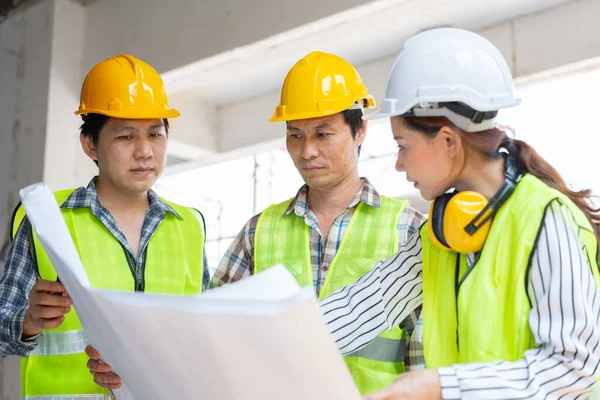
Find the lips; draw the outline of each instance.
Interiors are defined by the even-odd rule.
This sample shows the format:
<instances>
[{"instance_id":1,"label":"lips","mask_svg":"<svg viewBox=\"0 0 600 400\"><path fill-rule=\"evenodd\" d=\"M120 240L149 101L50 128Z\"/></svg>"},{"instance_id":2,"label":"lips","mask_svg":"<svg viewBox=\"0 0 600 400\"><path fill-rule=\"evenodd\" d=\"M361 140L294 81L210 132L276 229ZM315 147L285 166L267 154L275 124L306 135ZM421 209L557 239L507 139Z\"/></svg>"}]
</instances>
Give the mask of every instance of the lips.
<instances>
[{"instance_id":1,"label":"lips","mask_svg":"<svg viewBox=\"0 0 600 400\"><path fill-rule=\"evenodd\" d=\"M150 175L153 171L155 169L151 168L135 168L137 169L132 169L131 172L136 175L145 176Z\"/></svg>"},{"instance_id":2,"label":"lips","mask_svg":"<svg viewBox=\"0 0 600 400\"><path fill-rule=\"evenodd\" d=\"M307 166L302 168L305 171L310 172L318 170L323 169L323 167L309 166Z\"/></svg>"}]
</instances>

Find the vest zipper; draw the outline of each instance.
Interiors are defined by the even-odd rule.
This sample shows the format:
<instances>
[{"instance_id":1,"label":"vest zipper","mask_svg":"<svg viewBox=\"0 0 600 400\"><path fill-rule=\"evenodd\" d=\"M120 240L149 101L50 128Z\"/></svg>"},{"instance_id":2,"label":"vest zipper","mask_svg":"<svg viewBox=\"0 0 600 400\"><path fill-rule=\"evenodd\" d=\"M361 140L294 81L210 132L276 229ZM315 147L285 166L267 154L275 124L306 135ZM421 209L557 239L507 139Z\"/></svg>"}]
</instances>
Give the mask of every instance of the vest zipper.
<instances>
[{"instance_id":1,"label":"vest zipper","mask_svg":"<svg viewBox=\"0 0 600 400\"><path fill-rule=\"evenodd\" d=\"M121 245L131 273L134 279L134 291L139 292L143 292L145 288L144 273L142 272L141 276L138 276L135 266L135 263L130 254L125 247ZM143 266L145 270L145 255L144 258L144 264Z\"/></svg>"},{"instance_id":2,"label":"vest zipper","mask_svg":"<svg viewBox=\"0 0 600 400\"><path fill-rule=\"evenodd\" d=\"M456 342L457 350L460 351L459 340L459 308L458 303L459 299L460 279L460 254L456 253L455 277L455 304L456 312L455 310L456 316Z\"/></svg>"},{"instance_id":3,"label":"vest zipper","mask_svg":"<svg viewBox=\"0 0 600 400\"><path fill-rule=\"evenodd\" d=\"M139 285L139 289L138 291L144 292L145 290L145 272L147 256L147 252L149 244L147 244L145 249L144 250L143 262L142 262L140 274L138 283Z\"/></svg>"}]
</instances>

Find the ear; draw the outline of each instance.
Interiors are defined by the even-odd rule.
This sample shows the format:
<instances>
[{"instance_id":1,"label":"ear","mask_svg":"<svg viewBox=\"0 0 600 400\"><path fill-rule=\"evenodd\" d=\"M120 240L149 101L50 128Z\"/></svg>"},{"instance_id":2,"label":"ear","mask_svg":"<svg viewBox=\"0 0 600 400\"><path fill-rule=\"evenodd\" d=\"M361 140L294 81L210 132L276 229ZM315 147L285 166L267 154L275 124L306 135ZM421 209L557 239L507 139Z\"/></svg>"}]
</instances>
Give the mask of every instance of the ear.
<instances>
[{"instance_id":1,"label":"ear","mask_svg":"<svg viewBox=\"0 0 600 400\"><path fill-rule=\"evenodd\" d=\"M448 126L443 126L440 130L437 136L439 139L443 148L443 150L448 157L453 158L457 156L461 152L462 146L462 138L458 130Z\"/></svg>"},{"instance_id":2,"label":"ear","mask_svg":"<svg viewBox=\"0 0 600 400\"><path fill-rule=\"evenodd\" d=\"M95 145L91 136L83 135L85 134L80 134L80 142L84 153L94 161L98 160L97 150L96 145Z\"/></svg>"},{"instance_id":3,"label":"ear","mask_svg":"<svg viewBox=\"0 0 600 400\"><path fill-rule=\"evenodd\" d=\"M364 141L366 137L367 125L368 121L363 120L362 126L357 132L355 138L355 142L357 147L361 145Z\"/></svg>"}]
</instances>

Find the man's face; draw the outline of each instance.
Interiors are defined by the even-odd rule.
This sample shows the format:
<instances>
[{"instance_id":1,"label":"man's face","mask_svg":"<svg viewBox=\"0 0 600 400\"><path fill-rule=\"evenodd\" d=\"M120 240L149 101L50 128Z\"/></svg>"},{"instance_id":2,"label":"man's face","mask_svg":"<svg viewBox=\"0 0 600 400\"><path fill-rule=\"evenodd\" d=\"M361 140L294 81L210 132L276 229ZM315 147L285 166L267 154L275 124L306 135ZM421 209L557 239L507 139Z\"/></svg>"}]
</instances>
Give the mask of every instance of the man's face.
<instances>
[{"instance_id":1,"label":"man's face","mask_svg":"<svg viewBox=\"0 0 600 400\"><path fill-rule=\"evenodd\" d=\"M286 145L288 152L304 181L309 187L320 188L329 188L334 187L356 172L358 153L358 148L364 140L366 132L366 123L357 133L355 138L352 137L350 126L345 123L342 113L329 116L291 121L287 122L287 132Z\"/></svg>"},{"instance_id":2,"label":"man's face","mask_svg":"<svg viewBox=\"0 0 600 400\"><path fill-rule=\"evenodd\" d=\"M163 171L166 163L167 137L166 130L162 119L118 119L110 118L100 132L95 152L101 176L112 184L115 188L132 193L143 193L150 189Z\"/></svg>"}]
</instances>

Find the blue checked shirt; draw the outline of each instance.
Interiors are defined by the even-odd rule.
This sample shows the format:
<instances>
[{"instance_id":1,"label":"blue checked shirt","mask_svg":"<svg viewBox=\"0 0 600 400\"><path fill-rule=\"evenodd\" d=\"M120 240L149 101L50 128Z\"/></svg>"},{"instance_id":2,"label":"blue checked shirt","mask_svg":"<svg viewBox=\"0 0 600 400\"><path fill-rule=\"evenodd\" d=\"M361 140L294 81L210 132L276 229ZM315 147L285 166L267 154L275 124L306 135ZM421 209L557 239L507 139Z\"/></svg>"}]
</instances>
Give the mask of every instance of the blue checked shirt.
<instances>
[{"instance_id":1,"label":"blue checked shirt","mask_svg":"<svg viewBox=\"0 0 600 400\"><path fill-rule=\"evenodd\" d=\"M28 297L36 281L40 279L36 264L31 253L30 231L31 227L28 221L24 219L17 232L8 252L3 274L0 280L0 356L13 355L25 357L36 347L39 335L26 340L21 340L24 317L29 304ZM148 191L149 206L143 224L139 252L136 256L110 212L100 204L96 192L95 183L97 178L94 178L87 187L81 187L75 190L60 207L65 209L90 208L93 213L128 252L134 266L138 278L143 276L145 249L154 233L164 218L167 212L181 218L178 213L152 190ZM203 286L206 286L210 278L205 255L204 257L203 278Z\"/></svg>"},{"instance_id":2,"label":"blue checked shirt","mask_svg":"<svg viewBox=\"0 0 600 400\"><path fill-rule=\"evenodd\" d=\"M380 195L366 178L361 178L363 185L345 211L334 220L326 239L321 233L316 216L310 209L307 202L308 186L304 185L290 204L284 215L294 212L298 216L303 217L309 228L313 286L318 297L327 276L328 267L332 262L340 245L351 218L359 203L363 202L370 206L380 208ZM210 283L211 288L227 284L248 277L254 273L254 236L260 213L247 222L230 246L221 261ZM405 363L407 370L411 370L424 368L424 357L422 349L422 328L419 322L420 308L399 325L411 335L408 348L408 355ZM419 228L423 222L423 215L411 207L406 207L398 220L398 230L399 244L407 241Z\"/></svg>"}]
</instances>

